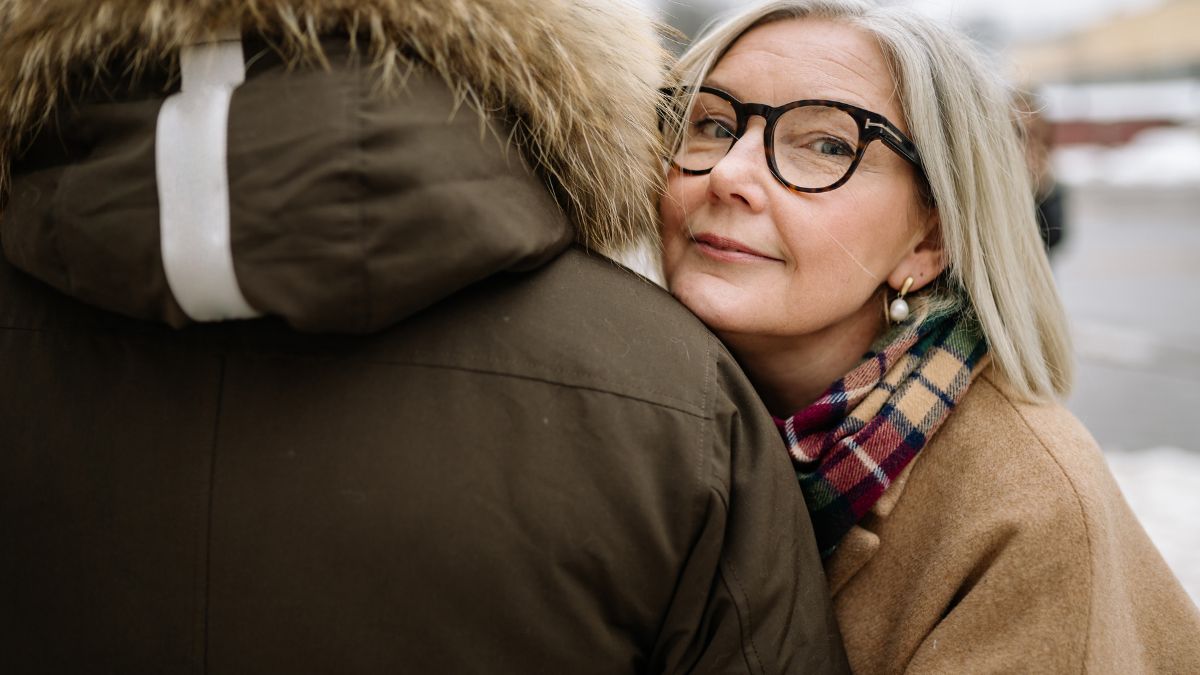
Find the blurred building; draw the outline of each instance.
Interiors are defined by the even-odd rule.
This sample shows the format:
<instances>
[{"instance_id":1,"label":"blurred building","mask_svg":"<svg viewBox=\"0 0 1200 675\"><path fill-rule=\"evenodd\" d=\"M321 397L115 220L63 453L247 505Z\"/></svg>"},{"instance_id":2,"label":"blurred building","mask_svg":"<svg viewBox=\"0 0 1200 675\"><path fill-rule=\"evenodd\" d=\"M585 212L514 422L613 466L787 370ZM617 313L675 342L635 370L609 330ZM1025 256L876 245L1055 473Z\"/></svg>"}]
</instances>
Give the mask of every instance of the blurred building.
<instances>
[{"instance_id":1,"label":"blurred building","mask_svg":"<svg viewBox=\"0 0 1200 675\"><path fill-rule=\"evenodd\" d=\"M1127 144L1147 129L1193 126L1200 122L1200 0L1167 0L1158 6L1110 18L1077 32L1048 41L1014 47L1010 55L1014 68L1014 79L1039 90L1046 102L1046 114L1056 125L1056 142L1061 145L1088 144L1111 146Z\"/></svg>"},{"instance_id":2,"label":"blurred building","mask_svg":"<svg viewBox=\"0 0 1200 675\"><path fill-rule=\"evenodd\" d=\"M1013 47L1008 56L1014 68L1013 79L1038 92L1046 108L1041 112L1052 124L1056 175L1065 183L1136 187L1200 187L1200 0L1165 0L1162 4L1106 19L1056 39Z\"/></svg>"},{"instance_id":3,"label":"blurred building","mask_svg":"<svg viewBox=\"0 0 1200 675\"><path fill-rule=\"evenodd\" d=\"M1018 47L1013 54L1019 78L1034 82L1098 82L1185 78L1200 78L1200 0L1167 0L1158 6L1109 18L1077 33L1046 42Z\"/></svg>"}]
</instances>

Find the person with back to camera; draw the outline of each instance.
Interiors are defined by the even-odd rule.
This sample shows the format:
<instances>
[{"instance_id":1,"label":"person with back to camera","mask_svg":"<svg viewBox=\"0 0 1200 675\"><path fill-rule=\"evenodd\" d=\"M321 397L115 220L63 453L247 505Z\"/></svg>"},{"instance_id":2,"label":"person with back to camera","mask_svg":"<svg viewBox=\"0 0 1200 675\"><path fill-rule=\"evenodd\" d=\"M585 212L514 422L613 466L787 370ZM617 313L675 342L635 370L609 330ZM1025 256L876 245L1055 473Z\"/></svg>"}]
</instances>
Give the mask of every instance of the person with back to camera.
<instances>
[{"instance_id":1,"label":"person with back to camera","mask_svg":"<svg viewBox=\"0 0 1200 675\"><path fill-rule=\"evenodd\" d=\"M609 1L261 0L208 2L16 0L0 4L0 169L6 176L0 232L0 560L0 673L839 673L847 670L811 528L771 419L727 350L671 296L598 254L654 230L662 141L656 126L663 63L649 21Z\"/></svg>"},{"instance_id":2,"label":"person with back to camera","mask_svg":"<svg viewBox=\"0 0 1200 675\"><path fill-rule=\"evenodd\" d=\"M1028 177L1002 84L963 38L911 10L838 0L795 0L741 9L694 44L679 62L667 193L660 202L664 273L670 290L728 344L776 418L810 509L851 667L857 673L927 672L954 673L1200 672L1200 615L1126 505L1093 439L1057 401L1071 385L1071 353L1065 320L1034 220Z\"/></svg>"}]
</instances>

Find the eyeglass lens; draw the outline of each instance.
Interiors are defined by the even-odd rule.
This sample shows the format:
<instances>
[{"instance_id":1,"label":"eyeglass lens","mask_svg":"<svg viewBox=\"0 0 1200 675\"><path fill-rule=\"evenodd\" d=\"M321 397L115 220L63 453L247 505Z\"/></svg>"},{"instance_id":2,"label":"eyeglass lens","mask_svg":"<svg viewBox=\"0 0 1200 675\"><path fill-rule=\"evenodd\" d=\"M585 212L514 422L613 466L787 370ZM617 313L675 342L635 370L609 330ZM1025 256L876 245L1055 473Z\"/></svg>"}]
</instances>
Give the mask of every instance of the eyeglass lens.
<instances>
[{"instance_id":1,"label":"eyeglass lens","mask_svg":"<svg viewBox=\"0 0 1200 675\"><path fill-rule=\"evenodd\" d=\"M845 176L853 164L859 144L859 124L849 113L834 107L816 104L791 108L776 120L773 137L766 139L769 154L773 150L777 170L781 178L798 188L819 189L835 184ZM730 103L721 97L701 91L696 96L675 162L681 168L691 171L703 171L713 168L728 151L736 140L737 122L735 111Z\"/></svg>"}]
</instances>

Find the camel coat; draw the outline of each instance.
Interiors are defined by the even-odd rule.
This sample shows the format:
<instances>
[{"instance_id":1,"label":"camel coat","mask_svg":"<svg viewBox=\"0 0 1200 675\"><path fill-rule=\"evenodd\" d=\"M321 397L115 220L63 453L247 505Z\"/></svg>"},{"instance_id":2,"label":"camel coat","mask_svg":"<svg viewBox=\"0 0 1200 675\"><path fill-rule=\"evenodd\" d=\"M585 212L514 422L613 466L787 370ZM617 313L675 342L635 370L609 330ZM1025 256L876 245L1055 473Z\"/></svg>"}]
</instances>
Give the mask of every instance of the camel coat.
<instances>
[{"instance_id":1,"label":"camel coat","mask_svg":"<svg viewBox=\"0 0 1200 675\"><path fill-rule=\"evenodd\" d=\"M855 673L1195 673L1200 672L1200 614L1143 530L1120 493L1093 439L1071 414L1058 405L1032 405L1018 401L991 367L984 370L940 431L826 563L836 612Z\"/></svg>"}]
</instances>

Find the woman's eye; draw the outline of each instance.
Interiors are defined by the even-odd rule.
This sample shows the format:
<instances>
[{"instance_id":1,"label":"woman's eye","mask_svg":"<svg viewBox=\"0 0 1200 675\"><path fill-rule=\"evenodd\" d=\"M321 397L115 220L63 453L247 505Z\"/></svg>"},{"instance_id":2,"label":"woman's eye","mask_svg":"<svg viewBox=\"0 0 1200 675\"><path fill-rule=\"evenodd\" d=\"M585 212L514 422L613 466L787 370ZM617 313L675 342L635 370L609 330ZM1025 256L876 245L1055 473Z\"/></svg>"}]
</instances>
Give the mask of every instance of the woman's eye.
<instances>
[{"instance_id":1,"label":"woman's eye","mask_svg":"<svg viewBox=\"0 0 1200 675\"><path fill-rule=\"evenodd\" d=\"M852 156L854 152L853 148L847 143L839 139L826 137L816 140L811 145L812 149L823 155L848 156Z\"/></svg>"},{"instance_id":2,"label":"woman's eye","mask_svg":"<svg viewBox=\"0 0 1200 675\"><path fill-rule=\"evenodd\" d=\"M698 134L707 137L717 139L733 139L735 136L734 130L726 123L722 121L710 118L701 120L695 123Z\"/></svg>"}]
</instances>

